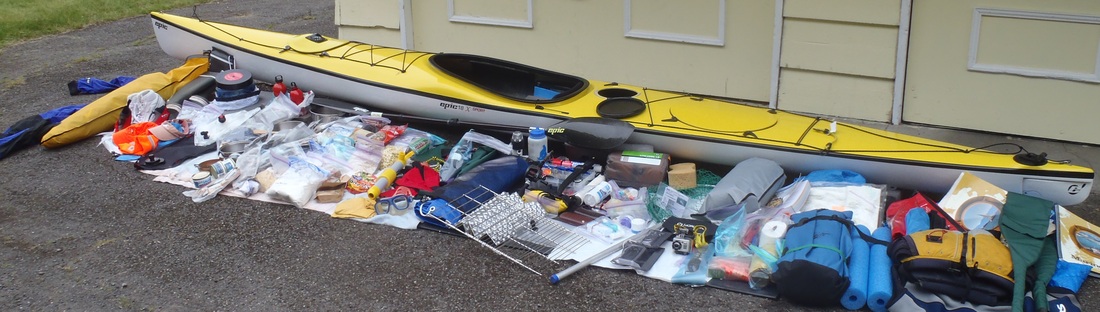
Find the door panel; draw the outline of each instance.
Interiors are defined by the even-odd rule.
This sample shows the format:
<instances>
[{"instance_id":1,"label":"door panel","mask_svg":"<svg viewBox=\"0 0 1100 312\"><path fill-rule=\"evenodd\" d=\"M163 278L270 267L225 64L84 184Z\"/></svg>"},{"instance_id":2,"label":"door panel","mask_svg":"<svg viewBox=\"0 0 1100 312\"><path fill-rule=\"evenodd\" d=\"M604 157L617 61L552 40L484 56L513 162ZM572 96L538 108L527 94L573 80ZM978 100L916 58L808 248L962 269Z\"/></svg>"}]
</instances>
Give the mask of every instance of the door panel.
<instances>
[{"instance_id":1,"label":"door panel","mask_svg":"<svg viewBox=\"0 0 1100 312\"><path fill-rule=\"evenodd\" d=\"M513 1L523 6L509 6L507 12L491 8L493 3L473 0L434 1L413 1L415 47L420 51L472 53L505 59L587 78L627 83L657 88L765 102L769 101L775 8L775 1L743 0L690 0L673 2L661 0L591 1L529 1ZM520 20L530 23L529 27L490 22L496 20ZM448 4L453 3L453 14L448 12ZM451 17L461 14L462 20Z\"/></svg>"},{"instance_id":2,"label":"door panel","mask_svg":"<svg viewBox=\"0 0 1100 312\"><path fill-rule=\"evenodd\" d=\"M1100 2L1059 0L1044 1L1004 0L923 0L914 1L903 117L905 121L1079 142L1100 143L1100 124L1093 120L1100 115L1100 63Z\"/></svg>"}]
</instances>

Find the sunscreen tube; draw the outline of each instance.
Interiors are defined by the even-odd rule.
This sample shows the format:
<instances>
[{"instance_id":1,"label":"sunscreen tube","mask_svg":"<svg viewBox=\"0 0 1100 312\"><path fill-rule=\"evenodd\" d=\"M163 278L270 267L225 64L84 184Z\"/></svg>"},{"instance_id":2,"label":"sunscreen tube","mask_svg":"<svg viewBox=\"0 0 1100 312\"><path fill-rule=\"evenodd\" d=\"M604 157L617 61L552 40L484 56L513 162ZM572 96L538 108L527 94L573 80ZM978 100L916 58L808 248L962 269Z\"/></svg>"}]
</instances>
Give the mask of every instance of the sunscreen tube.
<instances>
[{"instance_id":1,"label":"sunscreen tube","mask_svg":"<svg viewBox=\"0 0 1100 312\"><path fill-rule=\"evenodd\" d=\"M593 188L583 195L582 200L586 205L594 207L606 198L608 197L612 190L611 184L605 181L599 184Z\"/></svg>"}]
</instances>

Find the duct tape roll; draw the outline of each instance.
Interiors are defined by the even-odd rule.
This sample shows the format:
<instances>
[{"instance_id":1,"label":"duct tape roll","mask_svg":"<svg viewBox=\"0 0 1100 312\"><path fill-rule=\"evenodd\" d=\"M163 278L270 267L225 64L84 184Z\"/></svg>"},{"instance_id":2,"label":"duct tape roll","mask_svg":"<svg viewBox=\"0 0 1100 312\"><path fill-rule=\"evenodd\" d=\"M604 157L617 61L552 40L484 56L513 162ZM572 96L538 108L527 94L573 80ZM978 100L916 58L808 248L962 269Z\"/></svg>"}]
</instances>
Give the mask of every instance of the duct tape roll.
<instances>
[{"instance_id":1,"label":"duct tape roll","mask_svg":"<svg viewBox=\"0 0 1100 312\"><path fill-rule=\"evenodd\" d=\"M215 78L216 79L217 87L226 90L237 90L254 87L252 75L249 71L241 69L233 69L218 73Z\"/></svg>"},{"instance_id":2,"label":"duct tape roll","mask_svg":"<svg viewBox=\"0 0 1100 312\"><path fill-rule=\"evenodd\" d=\"M775 239L783 238L787 230L787 224L781 221L770 221L765 223L761 229L761 234L768 237Z\"/></svg>"}]
</instances>

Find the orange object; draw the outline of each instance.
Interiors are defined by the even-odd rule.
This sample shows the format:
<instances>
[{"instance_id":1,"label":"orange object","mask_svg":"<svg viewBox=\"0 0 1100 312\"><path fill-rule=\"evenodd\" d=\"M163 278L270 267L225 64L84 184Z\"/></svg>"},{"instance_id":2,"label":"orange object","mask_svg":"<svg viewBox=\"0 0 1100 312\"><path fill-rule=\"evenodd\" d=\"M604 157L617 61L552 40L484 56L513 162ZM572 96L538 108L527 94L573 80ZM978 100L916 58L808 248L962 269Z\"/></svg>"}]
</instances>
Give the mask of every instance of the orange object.
<instances>
[{"instance_id":1,"label":"orange object","mask_svg":"<svg viewBox=\"0 0 1100 312\"><path fill-rule=\"evenodd\" d=\"M114 133L112 139L114 143L120 150L123 154L138 155L144 155L154 150L159 143L159 139L149 131L152 128L159 125L154 122L144 122L133 124Z\"/></svg>"}]
</instances>

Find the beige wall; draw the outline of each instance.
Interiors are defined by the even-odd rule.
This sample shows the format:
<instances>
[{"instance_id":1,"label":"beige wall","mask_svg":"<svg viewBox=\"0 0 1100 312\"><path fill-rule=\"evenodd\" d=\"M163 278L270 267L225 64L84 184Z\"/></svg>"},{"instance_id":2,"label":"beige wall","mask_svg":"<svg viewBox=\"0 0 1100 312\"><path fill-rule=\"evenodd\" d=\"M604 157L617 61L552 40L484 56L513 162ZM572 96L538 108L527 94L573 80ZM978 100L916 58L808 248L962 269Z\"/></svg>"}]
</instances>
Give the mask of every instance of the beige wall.
<instances>
[{"instance_id":1,"label":"beige wall","mask_svg":"<svg viewBox=\"0 0 1100 312\"><path fill-rule=\"evenodd\" d=\"M787 0L783 9L783 32L780 65L778 108L787 110L878 121L890 121L893 100L900 0L831 0L827 6L815 0Z\"/></svg>"},{"instance_id":2,"label":"beige wall","mask_svg":"<svg viewBox=\"0 0 1100 312\"><path fill-rule=\"evenodd\" d=\"M394 47L403 47L402 42L401 21L403 14L401 6L406 1L400 0L335 0L335 22L338 27L338 38L361 41L379 45Z\"/></svg>"},{"instance_id":3,"label":"beige wall","mask_svg":"<svg viewBox=\"0 0 1100 312\"><path fill-rule=\"evenodd\" d=\"M1081 142L1100 143L1100 124L1094 120L1100 113L1100 86L1097 77L1097 61L1100 43L1100 2L1095 1L951 0L915 1L904 117L908 121ZM987 13L976 16L975 9L982 9Z\"/></svg>"},{"instance_id":4,"label":"beige wall","mask_svg":"<svg viewBox=\"0 0 1100 312\"><path fill-rule=\"evenodd\" d=\"M1100 2L1089 0L914 0L910 16L900 0L757 0L614 0L596 1L526 0L338 0L336 18L341 38L427 51L475 53L506 59L589 78L765 102L773 95L779 109L884 122L893 120L1100 144L1100 125L1089 120L1100 115L1100 85ZM778 64L772 65L777 1L782 4ZM897 64L899 33L908 45L907 63ZM974 28L975 8L997 9L978 18L980 27ZM909 24L912 30L907 42L904 31Z\"/></svg>"},{"instance_id":5,"label":"beige wall","mask_svg":"<svg viewBox=\"0 0 1100 312\"><path fill-rule=\"evenodd\" d=\"M657 88L761 101L769 101L775 2L759 0L690 0L674 2L659 0L603 1L562 1L532 0L529 8L524 0L454 0L453 15L449 13L449 0L418 0L412 2L413 48L424 51L473 53L506 59L588 78L627 83ZM346 39L365 41L375 38L386 40L385 36L357 27L341 27L341 36ZM338 9L371 5L379 0L341 0ZM349 24L346 14L338 13L339 24ZM371 17L377 13L363 13L366 21L383 20ZM509 26L480 24L482 23L514 24ZM356 25L381 24L356 21ZM630 30L626 28L626 18L630 19Z\"/></svg>"}]
</instances>

